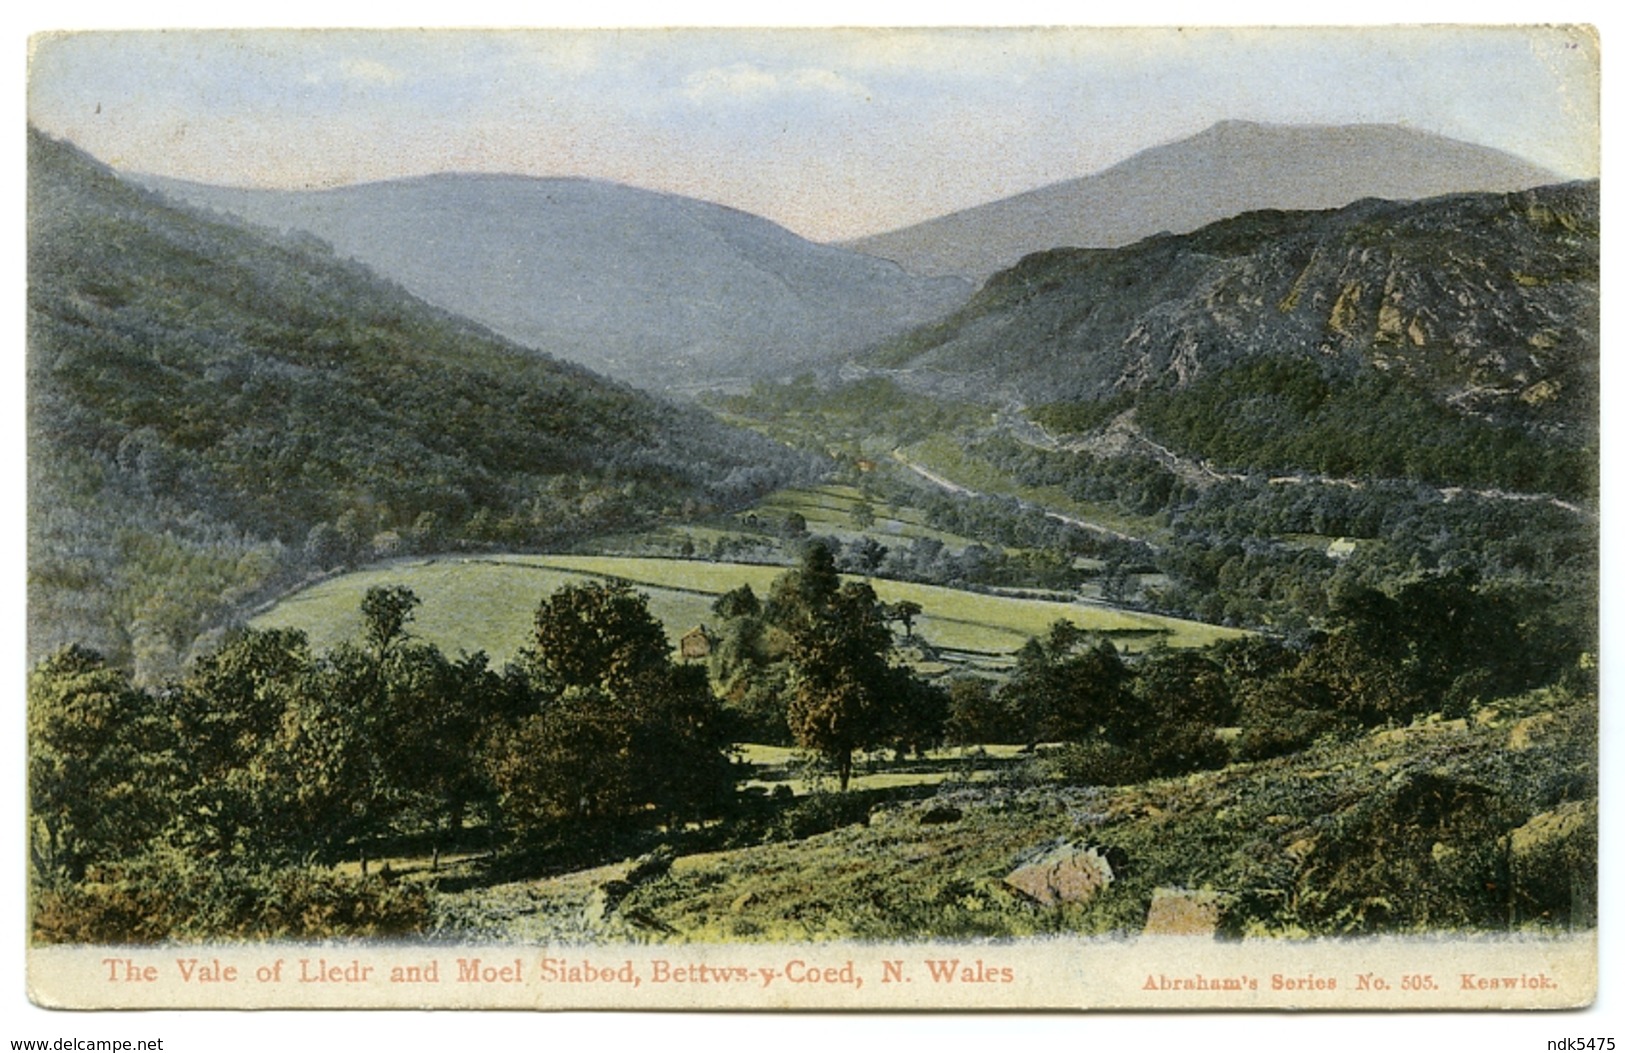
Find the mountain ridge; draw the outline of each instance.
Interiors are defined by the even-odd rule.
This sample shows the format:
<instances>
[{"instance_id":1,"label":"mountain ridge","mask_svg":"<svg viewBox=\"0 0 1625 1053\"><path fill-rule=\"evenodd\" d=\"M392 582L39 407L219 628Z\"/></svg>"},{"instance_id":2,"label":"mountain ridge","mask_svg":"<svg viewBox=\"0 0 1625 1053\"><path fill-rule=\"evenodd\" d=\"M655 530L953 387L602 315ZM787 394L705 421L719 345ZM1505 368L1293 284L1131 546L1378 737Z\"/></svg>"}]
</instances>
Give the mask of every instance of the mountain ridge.
<instances>
[{"instance_id":1,"label":"mountain ridge","mask_svg":"<svg viewBox=\"0 0 1625 1053\"><path fill-rule=\"evenodd\" d=\"M230 189L142 175L138 181L182 201L223 211L275 229L307 231L432 303L482 323L510 339L643 387L670 389L686 383L784 374L875 343L959 305L972 287L958 278L916 278L893 262L809 241L766 219L732 207L598 179L473 173L441 173L318 191Z\"/></svg>"},{"instance_id":2,"label":"mountain ridge","mask_svg":"<svg viewBox=\"0 0 1625 1053\"><path fill-rule=\"evenodd\" d=\"M36 657L63 643L81 642L148 677L172 671L200 633L308 574L407 553L549 544L569 536L750 498L798 471L803 459L710 417L517 345L418 299L305 235L277 239L235 220L212 218L127 182L80 150L29 129L29 390L30 651Z\"/></svg>"}]
</instances>

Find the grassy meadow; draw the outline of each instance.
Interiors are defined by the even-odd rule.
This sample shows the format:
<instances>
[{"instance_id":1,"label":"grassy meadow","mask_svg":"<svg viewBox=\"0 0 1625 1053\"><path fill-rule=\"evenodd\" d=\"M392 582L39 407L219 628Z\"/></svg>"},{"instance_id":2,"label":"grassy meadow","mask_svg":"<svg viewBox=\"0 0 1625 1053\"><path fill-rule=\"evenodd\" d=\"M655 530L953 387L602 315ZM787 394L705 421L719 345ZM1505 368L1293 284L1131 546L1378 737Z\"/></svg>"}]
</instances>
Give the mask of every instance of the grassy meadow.
<instances>
[{"instance_id":1,"label":"grassy meadow","mask_svg":"<svg viewBox=\"0 0 1625 1053\"><path fill-rule=\"evenodd\" d=\"M962 549L978 542L974 539L929 527L917 509L886 502L879 497L866 497L858 487L834 484L813 487L789 488L774 492L758 502L748 514L760 518L781 519L792 513L804 516L809 533L836 536L844 541L860 536L870 536L884 544L906 543L920 538L940 541L951 549ZM872 509L873 523L860 527L859 510L865 503Z\"/></svg>"},{"instance_id":2,"label":"grassy meadow","mask_svg":"<svg viewBox=\"0 0 1625 1053\"><path fill-rule=\"evenodd\" d=\"M397 562L334 577L288 596L250 622L255 628L300 628L319 651L361 634L360 601L371 586L406 585L422 600L411 631L450 654L483 650L500 663L529 643L533 614L541 600L562 586L594 580L620 580L649 595L651 609L673 640L696 625L716 621L710 607L720 595L746 584L764 598L783 567L676 559L578 555L509 554L482 556L454 556ZM1158 645L1189 649L1243 634L1238 630L1098 605L980 593L922 584L871 579L882 602L914 601L923 611L914 628L915 637L932 647L987 659L994 665L1060 619L1111 637L1121 651L1139 651Z\"/></svg>"}]
</instances>

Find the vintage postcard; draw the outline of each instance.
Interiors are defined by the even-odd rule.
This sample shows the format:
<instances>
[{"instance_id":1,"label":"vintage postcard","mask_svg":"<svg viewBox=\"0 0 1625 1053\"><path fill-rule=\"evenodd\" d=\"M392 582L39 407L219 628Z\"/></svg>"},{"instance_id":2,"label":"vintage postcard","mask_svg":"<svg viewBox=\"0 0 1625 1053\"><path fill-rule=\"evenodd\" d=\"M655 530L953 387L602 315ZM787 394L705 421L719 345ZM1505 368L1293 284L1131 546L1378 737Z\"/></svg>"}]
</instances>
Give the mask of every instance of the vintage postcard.
<instances>
[{"instance_id":1,"label":"vintage postcard","mask_svg":"<svg viewBox=\"0 0 1625 1053\"><path fill-rule=\"evenodd\" d=\"M1589 26L1556 26L1314 29L194 30L43 33L31 38L28 92L28 988L44 1008L958 1009L1576 1009L1598 995L1599 41Z\"/></svg>"}]
</instances>

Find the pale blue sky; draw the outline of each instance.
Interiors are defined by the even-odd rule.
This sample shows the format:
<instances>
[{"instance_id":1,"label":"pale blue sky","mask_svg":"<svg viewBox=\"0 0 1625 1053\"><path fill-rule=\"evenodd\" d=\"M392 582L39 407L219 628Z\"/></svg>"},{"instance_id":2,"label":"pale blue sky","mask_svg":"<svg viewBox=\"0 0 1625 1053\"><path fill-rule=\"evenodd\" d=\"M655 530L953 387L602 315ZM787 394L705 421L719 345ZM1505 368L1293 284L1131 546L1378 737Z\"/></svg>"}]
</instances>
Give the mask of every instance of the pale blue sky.
<instances>
[{"instance_id":1,"label":"pale blue sky","mask_svg":"<svg viewBox=\"0 0 1625 1053\"><path fill-rule=\"evenodd\" d=\"M30 81L30 119L117 167L213 182L269 186L324 186L452 169L591 176L710 199L768 216L811 238L837 238L875 232L1106 167L1138 150L1189 135L1225 117L1278 122L1393 122L1509 150L1569 177L1597 174L1595 52L1588 36L1558 30L1455 29L754 31L316 32L113 33L36 38Z\"/></svg>"}]
</instances>

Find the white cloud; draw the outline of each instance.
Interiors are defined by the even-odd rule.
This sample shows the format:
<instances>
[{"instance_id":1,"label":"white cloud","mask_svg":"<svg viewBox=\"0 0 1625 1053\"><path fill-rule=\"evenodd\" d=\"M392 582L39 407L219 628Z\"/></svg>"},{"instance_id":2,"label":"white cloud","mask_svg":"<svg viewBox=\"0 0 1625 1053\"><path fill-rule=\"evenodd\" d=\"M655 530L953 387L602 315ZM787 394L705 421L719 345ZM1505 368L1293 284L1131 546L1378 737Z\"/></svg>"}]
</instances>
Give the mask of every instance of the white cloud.
<instances>
[{"instance_id":1,"label":"white cloud","mask_svg":"<svg viewBox=\"0 0 1625 1053\"><path fill-rule=\"evenodd\" d=\"M683 81L683 95L694 102L764 99L794 94L819 94L860 99L869 98L870 92L865 86L828 69L802 68L785 71L771 71L750 63L741 62L722 67L713 67L687 75Z\"/></svg>"}]
</instances>

